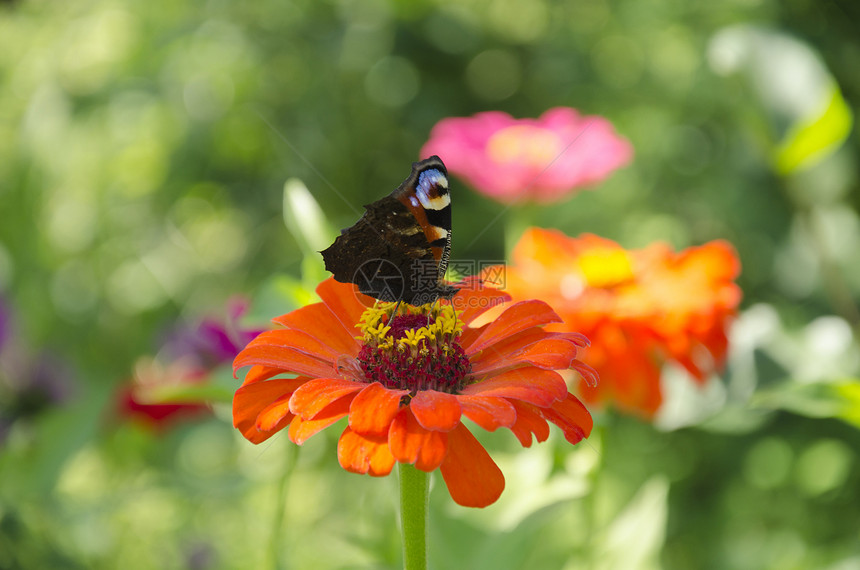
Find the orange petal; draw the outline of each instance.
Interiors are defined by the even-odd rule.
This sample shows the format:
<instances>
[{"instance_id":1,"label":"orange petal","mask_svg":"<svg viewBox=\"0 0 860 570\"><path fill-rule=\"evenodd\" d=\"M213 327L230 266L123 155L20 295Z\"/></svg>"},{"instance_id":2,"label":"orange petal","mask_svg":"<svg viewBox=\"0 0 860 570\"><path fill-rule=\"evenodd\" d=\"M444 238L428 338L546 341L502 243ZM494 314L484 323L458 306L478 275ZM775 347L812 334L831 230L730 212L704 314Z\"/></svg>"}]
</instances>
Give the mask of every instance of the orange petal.
<instances>
[{"instance_id":1,"label":"orange petal","mask_svg":"<svg viewBox=\"0 0 860 570\"><path fill-rule=\"evenodd\" d=\"M451 299L451 303L455 310L461 311L459 318L468 325L479 316L488 310L503 304L511 299L510 295L497 289L483 285L478 285L479 288L473 289L462 289Z\"/></svg>"},{"instance_id":2,"label":"orange petal","mask_svg":"<svg viewBox=\"0 0 860 570\"><path fill-rule=\"evenodd\" d=\"M482 508L494 503L499 497L504 489L505 483L503 474L484 448L474 437L465 426L461 424L449 434L449 442L448 451L440 469L452 499L461 506Z\"/></svg>"},{"instance_id":3,"label":"orange petal","mask_svg":"<svg viewBox=\"0 0 860 570\"><path fill-rule=\"evenodd\" d=\"M565 369L569 368L575 359L579 348L573 343L565 339L555 338L548 338L539 341L528 346L517 352L515 356L520 359L526 360L531 362L537 366L548 369Z\"/></svg>"},{"instance_id":4,"label":"orange petal","mask_svg":"<svg viewBox=\"0 0 860 570\"><path fill-rule=\"evenodd\" d=\"M346 470L354 473L367 474L374 476L384 476L389 474L394 464L394 458L391 453L386 437L368 437L355 433L348 426L342 434L338 442L338 459L341 466Z\"/></svg>"},{"instance_id":5,"label":"orange petal","mask_svg":"<svg viewBox=\"0 0 860 570\"><path fill-rule=\"evenodd\" d=\"M600 371L600 382L595 385L589 385L584 381L580 383L578 392L585 402L596 402L611 401L619 408L650 419L662 404L662 396L660 379L661 371L659 364L651 354L633 345L626 345L615 347L610 351L605 350L605 344L595 341L594 347L589 350L588 358ZM626 351L618 352L623 347Z\"/></svg>"},{"instance_id":6,"label":"orange petal","mask_svg":"<svg viewBox=\"0 0 860 570\"><path fill-rule=\"evenodd\" d=\"M338 399L347 397L361 390L366 384L335 378L316 378L302 385L292 396L290 402L290 411L304 419L312 419L327 406Z\"/></svg>"},{"instance_id":7,"label":"orange petal","mask_svg":"<svg viewBox=\"0 0 860 570\"><path fill-rule=\"evenodd\" d=\"M539 340L524 348L508 355L498 354L495 358L491 357L478 361L472 360L472 373L476 375L513 368L525 364L529 364L545 370L562 370L571 368L576 361L577 349L576 345L564 339L547 338L543 340ZM486 354L494 351L495 347L491 347L481 354Z\"/></svg>"},{"instance_id":8,"label":"orange petal","mask_svg":"<svg viewBox=\"0 0 860 570\"><path fill-rule=\"evenodd\" d=\"M720 280L729 281L736 279L740 273L740 261L735 249L729 242L722 240L715 240L697 247L691 247L679 254L679 264L688 264L694 268L694 272L707 275L714 281Z\"/></svg>"},{"instance_id":9,"label":"orange petal","mask_svg":"<svg viewBox=\"0 0 860 570\"><path fill-rule=\"evenodd\" d=\"M348 398L343 398L328 405L311 420L305 420L298 416L295 417L290 425L289 434L290 439L296 444L301 445L309 438L323 429L331 425L347 415L349 408L350 402Z\"/></svg>"},{"instance_id":10,"label":"orange petal","mask_svg":"<svg viewBox=\"0 0 860 570\"><path fill-rule=\"evenodd\" d=\"M403 407L391 423L388 436L389 446L395 460L402 463L414 464L416 468L428 472L435 470L443 461L447 451L448 433L444 432L426 430L418 423L409 407Z\"/></svg>"},{"instance_id":11,"label":"orange petal","mask_svg":"<svg viewBox=\"0 0 860 570\"><path fill-rule=\"evenodd\" d=\"M591 433L593 425L592 417L583 404L571 393L566 399L555 403L550 409L541 410L544 417L561 428L566 440L574 445L586 437Z\"/></svg>"},{"instance_id":12,"label":"orange petal","mask_svg":"<svg viewBox=\"0 0 860 570\"><path fill-rule=\"evenodd\" d=\"M503 352L512 352L520 349L538 340L549 337L556 333L551 332L542 327L532 327L503 339L493 346Z\"/></svg>"},{"instance_id":13,"label":"orange petal","mask_svg":"<svg viewBox=\"0 0 860 570\"><path fill-rule=\"evenodd\" d=\"M504 372L498 375L480 381L468 386L463 390L462 394L500 397L525 401L541 407L549 407L555 401L564 399L567 395L567 387L562 377L557 372L530 367L525 367Z\"/></svg>"},{"instance_id":14,"label":"orange petal","mask_svg":"<svg viewBox=\"0 0 860 570\"><path fill-rule=\"evenodd\" d=\"M549 426L540 413L538 408L531 405L515 401L510 402L514 407L516 411L517 417L516 421L510 429L524 447L530 447L532 443L532 433L538 442L544 442L549 436L550 430Z\"/></svg>"},{"instance_id":15,"label":"orange petal","mask_svg":"<svg viewBox=\"0 0 860 570\"><path fill-rule=\"evenodd\" d=\"M464 415L484 429L491 432L501 427L511 427L516 420L516 412L513 406L509 401L502 398L470 395L459 395L458 398Z\"/></svg>"},{"instance_id":16,"label":"orange petal","mask_svg":"<svg viewBox=\"0 0 860 570\"><path fill-rule=\"evenodd\" d=\"M550 334L552 338L562 338L575 344L579 348L585 348L590 346L590 339L585 335L578 332L551 332Z\"/></svg>"},{"instance_id":17,"label":"orange petal","mask_svg":"<svg viewBox=\"0 0 860 570\"><path fill-rule=\"evenodd\" d=\"M469 354L469 348L473 342L480 337L489 325L489 323L476 328L467 327L460 336L459 341L462 348Z\"/></svg>"},{"instance_id":18,"label":"orange petal","mask_svg":"<svg viewBox=\"0 0 860 570\"><path fill-rule=\"evenodd\" d=\"M288 328L300 330L324 342L340 354L357 354L360 347L355 337L356 329L347 329L327 307L324 303L314 303L300 308L272 320Z\"/></svg>"},{"instance_id":19,"label":"orange petal","mask_svg":"<svg viewBox=\"0 0 860 570\"><path fill-rule=\"evenodd\" d=\"M546 339L565 340L574 345L577 349L589 346L589 340L581 333L550 332L538 327L532 327L497 343L479 353L470 355L470 360L473 372L481 370L497 369L491 364L498 360L510 359L527 349L535 343Z\"/></svg>"},{"instance_id":20,"label":"orange petal","mask_svg":"<svg viewBox=\"0 0 860 570\"><path fill-rule=\"evenodd\" d=\"M516 352L538 341L559 333L551 333L540 327L533 327L507 338L493 345L492 350L485 350L470 356L470 360L473 364L489 358L498 358L505 355Z\"/></svg>"},{"instance_id":21,"label":"orange petal","mask_svg":"<svg viewBox=\"0 0 860 570\"><path fill-rule=\"evenodd\" d=\"M432 390L419 391L412 399L409 405L419 424L426 429L433 431L440 431L447 432L452 430L460 423L461 409L457 396Z\"/></svg>"},{"instance_id":22,"label":"orange petal","mask_svg":"<svg viewBox=\"0 0 860 570\"><path fill-rule=\"evenodd\" d=\"M561 339L566 340L572 343L578 348L583 348L589 346L589 340L584 334L573 332L551 332L539 327L532 327L505 339L497 343L492 346L492 351L486 350L476 357L480 358L494 354L514 353L525 348L538 341L546 339Z\"/></svg>"},{"instance_id":23,"label":"orange petal","mask_svg":"<svg viewBox=\"0 0 860 570\"><path fill-rule=\"evenodd\" d=\"M365 309L374 305L375 300L360 293L353 284L345 284L337 282L332 277L317 285L316 292L328 308L348 332L351 330L358 334L358 330L355 325L359 322L359 318Z\"/></svg>"},{"instance_id":24,"label":"orange petal","mask_svg":"<svg viewBox=\"0 0 860 570\"><path fill-rule=\"evenodd\" d=\"M259 365L255 365L247 372L242 385L245 385L266 380L279 374L283 374L285 372L278 368L273 368Z\"/></svg>"},{"instance_id":25,"label":"orange petal","mask_svg":"<svg viewBox=\"0 0 860 570\"><path fill-rule=\"evenodd\" d=\"M298 351L321 360L334 361L340 356L340 352L334 349L328 344L300 330L279 328L262 332L250 342L247 346L266 346L282 348Z\"/></svg>"},{"instance_id":26,"label":"orange petal","mask_svg":"<svg viewBox=\"0 0 860 570\"><path fill-rule=\"evenodd\" d=\"M366 386L352 401L349 410L349 425L353 431L365 435L383 436L388 433L389 427L400 406L401 398L409 392L405 390L391 390L384 388L378 381Z\"/></svg>"},{"instance_id":27,"label":"orange petal","mask_svg":"<svg viewBox=\"0 0 860 570\"><path fill-rule=\"evenodd\" d=\"M253 365L261 365L280 369L284 372L290 372L315 377L324 377L329 376L336 372L332 361L322 360L293 349L278 346L262 345L254 345L252 340L252 344L243 349L235 359L233 363L234 371L244 366Z\"/></svg>"},{"instance_id":28,"label":"orange petal","mask_svg":"<svg viewBox=\"0 0 860 570\"><path fill-rule=\"evenodd\" d=\"M256 424L258 431L272 431L276 425L279 425L288 415L292 415L289 410L289 401L290 393L279 398L259 413L257 417Z\"/></svg>"},{"instance_id":29,"label":"orange petal","mask_svg":"<svg viewBox=\"0 0 860 570\"><path fill-rule=\"evenodd\" d=\"M258 382L242 386L236 391L233 401L233 413L234 425L246 438L254 443L260 443L266 440L285 424L266 432L259 431L256 424L258 415L270 405L284 396L288 396L304 383L308 382L308 378L296 378L292 379L276 379L263 382Z\"/></svg>"},{"instance_id":30,"label":"orange petal","mask_svg":"<svg viewBox=\"0 0 860 570\"><path fill-rule=\"evenodd\" d=\"M599 380L599 376L596 370L590 366L578 360L573 363L571 368L579 373L585 383L592 388L598 385Z\"/></svg>"},{"instance_id":31,"label":"orange petal","mask_svg":"<svg viewBox=\"0 0 860 570\"><path fill-rule=\"evenodd\" d=\"M561 318L544 302L539 300L531 300L517 303L506 309L496 320L489 324L482 334L467 350L468 355L474 354L499 341L532 327L553 323L562 322Z\"/></svg>"}]
</instances>

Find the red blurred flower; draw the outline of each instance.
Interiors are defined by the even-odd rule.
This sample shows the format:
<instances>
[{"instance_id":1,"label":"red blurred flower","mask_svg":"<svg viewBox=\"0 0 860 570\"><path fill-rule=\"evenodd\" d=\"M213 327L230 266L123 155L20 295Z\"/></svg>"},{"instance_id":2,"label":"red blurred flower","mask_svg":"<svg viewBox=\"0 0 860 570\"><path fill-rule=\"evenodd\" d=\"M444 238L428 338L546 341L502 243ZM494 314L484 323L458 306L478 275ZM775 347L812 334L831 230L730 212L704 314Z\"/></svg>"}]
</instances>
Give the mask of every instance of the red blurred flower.
<instances>
[{"instance_id":1,"label":"red blurred flower","mask_svg":"<svg viewBox=\"0 0 860 570\"><path fill-rule=\"evenodd\" d=\"M505 290L515 299L537 297L549 303L565 320L556 330L577 330L588 336L592 343L582 359L599 372L600 382L596 387L581 383L581 394L587 402L612 401L620 408L651 417L661 404L660 371L665 362L674 362L683 366L700 384L723 364L727 349L727 327L735 314L741 298L741 291L733 281L739 273L740 265L736 253L728 243L719 240L674 254L666 244L657 243L641 250L626 250L616 243L590 234L571 239L558 231L532 228L523 235L512 253L512 265L506 268Z\"/></svg>"},{"instance_id":2,"label":"red blurred flower","mask_svg":"<svg viewBox=\"0 0 860 570\"><path fill-rule=\"evenodd\" d=\"M121 386L117 394L118 408L121 416L136 421L156 430L166 429L184 420L201 417L209 414L210 409L207 403L161 402L158 395L159 389L201 383L205 382L207 371L190 365L190 362L179 361L164 368L151 358L143 358L136 363L134 381Z\"/></svg>"},{"instance_id":3,"label":"red blurred flower","mask_svg":"<svg viewBox=\"0 0 860 570\"><path fill-rule=\"evenodd\" d=\"M205 386L214 370L231 362L244 346L262 331L258 329L247 329L240 326L239 321L248 309L248 302L237 297L228 302L227 320L205 319L193 327L181 326L172 333L156 358L146 357L139 360L135 367L134 381L122 387L118 393L118 405L120 414L124 417L139 420L153 428L164 429L179 421L208 414L210 410L209 404L204 401L200 391L190 398L187 394L190 388Z\"/></svg>"},{"instance_id":4,"label":"red blurred flower","mask_svg":"<svg viewBox=\"0 0 860 570\"><path fill-rule=\"evenodd\" d=\"M253 365L233 401L234 424L250 442L260 443L289 425L289 439L298 444L345 416L349 418L338 444L338 462L348 471L376 476L388 475L395 462L413 464L425 473L439 468L455 503L479 508L495 502L504 488L503 474L460 419L463 415L488 431L508 427L525 447L549 437L548 421L559 426L569 442L576 443L591 433L592 419L582 404L568 391L558 369L574 369L590 377L594 373L576 359L577 349L588 343L581 334L546 332L541 325L561 321L543 301L525 301L507 306L497 319L477 327L472 324L485 311L508 300L503 292L477 289L477 281L471 281L451 300L421 307L404 306L393 316L394 303L378 303L356 292L354 286L327 279L316 289L323 302L307 306L273 320L285 328L262 333L236 357L233 368Z\"/></svg>"},{"instance_id":5,"label":"red blurred flower","mask_svg":"<svg viewBox=\"0 0 860 570\"><path fill-rule=\"evenodd\" d=\"M429 139L420 152L421 156L439 155L444 159L448 171L462 177L477 190L503 203L531 200L543 203L555 202L565 198L580 187L602 181L613 171L630 162L633 149L627 140L617 135L608 120L598 116L581 116L575 109L560 107L548 110L539 119L516 119L505 113L497 111L479 113L470 118L446 118L435 125Z\"/></svg>"}]
</instances>

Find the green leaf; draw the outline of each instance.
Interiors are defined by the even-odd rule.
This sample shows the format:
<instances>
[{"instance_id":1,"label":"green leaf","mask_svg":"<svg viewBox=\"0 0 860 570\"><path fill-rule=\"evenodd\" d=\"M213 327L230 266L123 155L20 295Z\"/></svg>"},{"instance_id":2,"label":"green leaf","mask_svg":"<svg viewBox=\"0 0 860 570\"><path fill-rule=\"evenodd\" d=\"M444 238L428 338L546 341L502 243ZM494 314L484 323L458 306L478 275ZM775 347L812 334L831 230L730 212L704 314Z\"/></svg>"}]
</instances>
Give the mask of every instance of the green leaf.
<instances>
[{"instance_id":1,"label":"green leaf","mask_svg":"<svg viewBox=\"0 0 860 570\"><path fill-rule=\"evenodd\" d=\"M837 417L856 427L860 428L860 380L856 379L850 379L834 384L832 388L841 400L841 406Z\"/></svg>"},{"instance_id":2,"label":"green leaf","mask_svg":"<svg viewBox=\"0 0 860 570\"><path fill-rule=\"evenodd\" d=\"M285 225L300 245L306 257L313 255L319 257L318 252L330 245L335 234L325 217L319 205L302 181L296 178L290 178L285 182L283 197L283 214Z\"/></svg>"},{"instance_id":3,"label":"green leaf","mask_svg":"<svg viewBox=\"0 0 860 570\"><path fill-rule=\"evenodd\" d=\"M778 388L760 392L754 395L750 402L751 407L755 407L774 410L783 410L813 418L834 418L842 420L860 429L860 380L853 378L824 383L803 384L792 382Z\"/></svg>"},{"instance_id":4,"label":"green leaf","mask_svg":"<svg viewBox=\"0 0 860 570\"><path fill-rule=\"evenodd\" d=\"M842 96L838 86L833 82L829 87L830 97L820 114L799 120L790 128L775 150L773 159L775 168L780 174L787 175L799 170L811 167L836 150L847 139L853 124L853 116L850 108Z\"/></svg>"},{"instance_id":5,"label":"green leaf","mask_svg":"<svg viewBox=\"0 0 860 570\"><path fill-rule=\"evenodd\" d=\"M669 486L668 482L660 476L655 476L641 486L637 494L605 529L595 545L598 556L597 568L659 568L659 554L665 540L665 528L668 510L667 501Z\"/></svg>"}]
</instances>

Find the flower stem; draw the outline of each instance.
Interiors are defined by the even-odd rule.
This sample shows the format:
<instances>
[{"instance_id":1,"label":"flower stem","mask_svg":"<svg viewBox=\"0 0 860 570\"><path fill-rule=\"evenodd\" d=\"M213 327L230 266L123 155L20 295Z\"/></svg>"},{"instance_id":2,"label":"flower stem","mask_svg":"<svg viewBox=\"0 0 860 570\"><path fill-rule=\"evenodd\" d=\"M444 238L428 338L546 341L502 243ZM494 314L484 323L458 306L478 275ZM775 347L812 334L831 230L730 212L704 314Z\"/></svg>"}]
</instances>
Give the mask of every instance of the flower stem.
<instances>
[{"instance_id":1,"label":"flower stem","mask_svg":"<svg viewBox=\"0 0 860 570\"><path fill-rule=\"evenodd\" d=\"M410 464L399 463L400 482L401 520L403 538L404 570L425 570L427 566L427 552L426 548L429 492L429 478L427 473L416 468Z\"/></svg>"},{"instance_id":2,"label":"flower stem","mask_svg":"<svg viewBox=\"0 0 860 570\"><path fill-rule=\"evenodd\" d=\"M510 261L510 255L514 247L523 234L527 229L535 224L535 219L537 212L536 205L526 202L511 208L508 213L508 217L505 229L505 252L506 256Z\"/></svg>"},{"instance_id":3,"label":"flower stem","mask_svg":"<svg viewBox=\"0 0 860 570\"><path fill-rule=\"evenodd\" d=\"M275 503L275 508L272 521L272 531L269 544L267 566L274 570L284 567L281 557L282 550L281 546L283 542L282 530L290 482L299 454L299 446L288 441L286 465L282 479L277 484Z\"/></svg>"}]
</instances>

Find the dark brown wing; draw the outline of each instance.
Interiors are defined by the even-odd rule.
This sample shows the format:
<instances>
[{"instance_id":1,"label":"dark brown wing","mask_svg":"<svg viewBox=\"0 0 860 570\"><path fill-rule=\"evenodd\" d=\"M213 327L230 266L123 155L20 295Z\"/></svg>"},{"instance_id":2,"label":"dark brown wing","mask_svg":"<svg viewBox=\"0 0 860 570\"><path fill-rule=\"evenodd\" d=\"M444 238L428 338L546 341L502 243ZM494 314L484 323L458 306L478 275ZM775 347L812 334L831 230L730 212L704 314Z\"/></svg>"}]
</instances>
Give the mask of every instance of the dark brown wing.
<instances>
[{"instance_id":1,"label":"dark brown wing","mask_svg":"<svg viewBox=\"0 0 860 570\"><path fill-rule=\"evenodd\" d=\"M356 284L361 292L384 301L402 301L415 305L429 303L439 298L452 296L457 290L440 282L450 251L450 201L447 195L447 173L439 157L432 157L424 161L414 163L411 175L391 194L365 207L365 212L356 224L342 231L331 246L322 252L326 268L339 282ZM446 214L448 220L445 228L432 226L428 219L443 220ZM439 206L444 200L448 207Z\"/></svg>"}]
</instances>

